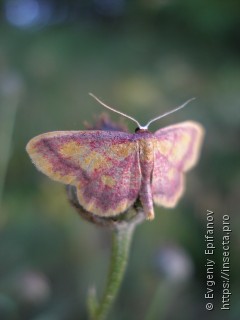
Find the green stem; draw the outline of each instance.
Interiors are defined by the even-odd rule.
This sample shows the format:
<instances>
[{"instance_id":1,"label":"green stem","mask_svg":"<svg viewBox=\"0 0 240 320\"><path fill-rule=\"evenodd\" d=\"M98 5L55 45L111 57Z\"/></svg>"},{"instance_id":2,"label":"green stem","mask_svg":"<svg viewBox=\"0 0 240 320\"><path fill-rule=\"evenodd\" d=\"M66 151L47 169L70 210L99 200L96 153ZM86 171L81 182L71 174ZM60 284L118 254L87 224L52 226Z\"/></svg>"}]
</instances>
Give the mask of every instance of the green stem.
<instances>
[{"instance_id":1,"label":"green stem","mask_svg":"<svg viewBox=\"0 0 240 320\"><path fill-rule=\"evenodd\" d=\"M135 225L130 224L123 227L114 229L112 237L112 249L110 266L108 274L106 287L103 294L99 304L96 299L95 291L91 290L88 299L88 309L90 316L90 320L102 320L106 319L108 313L116 297L122 281L125 271L129 254L129 250L132 237Z\"/></svg>"},{"instance_id":2,"label":"green stem","mask_svg":"<svg viewBox=\"0 0 240 320\"><path fill-rule=\"evenodd\" d=\"M0 108L1 106L0 115L0 121L1 119L0 128L0 185L0 208L1 206L4 187L8 166L9 160L11 156L11 147L14 128L16 115L18 106L23 92L23 84L22 79L18 75L13 72L3 72L0 83Z\"/></svg>"}]
</instances>

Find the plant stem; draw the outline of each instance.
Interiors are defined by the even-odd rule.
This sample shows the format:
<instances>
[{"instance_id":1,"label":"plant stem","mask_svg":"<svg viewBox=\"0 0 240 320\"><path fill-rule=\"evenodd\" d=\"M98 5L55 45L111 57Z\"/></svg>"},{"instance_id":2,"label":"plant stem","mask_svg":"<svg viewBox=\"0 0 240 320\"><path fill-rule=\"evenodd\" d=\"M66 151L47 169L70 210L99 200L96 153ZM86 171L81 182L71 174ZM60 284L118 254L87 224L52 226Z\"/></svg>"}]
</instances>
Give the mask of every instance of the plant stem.
<instances>
[{"instance_id":1,"label":"plant stem","mask_svg":"<svg viewBox=\"0 0 240 320\"><path fill-rule=\"evenodd\" d=\"M123 227L114 229L112 236L112 246L110 266L109 269L106 286L102 297L99 303L97 303L95 291L91 290L88 299L88 308L91 320L102 320L106 319L108 313L116 297L122 281L125 271L129 254L129 250L133 233L135 226L134 224L130 224Z\"/></svg>"},{"instance_id":2,"label":"plant stem","mask_svg":"<svg viewBox=\"0 0 240 320\"><path fill-rule=\"evenodd\" d=\"M0 121L1 119L0 128L0 145L1 149L0 166L0 208L1 206L4 187L8 166L9 160L11 156L11 147L14 128L16 115L20 99L21 88L22 86L20 77L19 80L16 75L8 74L4 76L4 81L0 82L0 98L2 107L0 111Z\"/></svg>"}]
</instances>

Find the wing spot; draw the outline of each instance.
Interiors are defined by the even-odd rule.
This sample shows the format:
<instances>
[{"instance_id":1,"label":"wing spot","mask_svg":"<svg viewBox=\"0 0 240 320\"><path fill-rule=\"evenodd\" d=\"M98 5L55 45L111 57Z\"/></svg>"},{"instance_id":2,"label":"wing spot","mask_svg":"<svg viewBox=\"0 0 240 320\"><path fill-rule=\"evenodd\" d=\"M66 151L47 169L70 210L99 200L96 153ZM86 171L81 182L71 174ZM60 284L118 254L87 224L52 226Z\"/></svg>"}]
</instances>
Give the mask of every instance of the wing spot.
<instances>
[{"instance_id":1,"label":"wing spot","mask_svg":"<svg viewBox=\"0 0 240 320\"><path fill-rule=\"evenodd\" d=\"M119 146L114 145L109 148L109 152L112 153L118 157L123 158L121 159L125 158L133 152L131 151L133 151L131 147L128 146L130 145L126 142L125 146L124 144L118 145Z\"/></svg>"},{"instance_id":2,"label":"wing spot","mask_svg":"<svg viewBox=\"0 0 240 320\"><path fill-rule=\"evenodd\" d=\"M155 143L157 144L156 148L162 155L167 156L171 150L172 148L172 142L171 142L167 140L164 140L160 142Z\"/></svg>"},{"instance_id":3,"label":"wing spot","mask_svg":"<svg viewBox=\"0 0 240 320\"><path fill-rule=\"evenodd\" d=\"M111 188L115 186L116 182L116 180L110 176L108 175L103 175L101 178L102 183L106 186L111 187Z\"/></svg>"}]
</instances>

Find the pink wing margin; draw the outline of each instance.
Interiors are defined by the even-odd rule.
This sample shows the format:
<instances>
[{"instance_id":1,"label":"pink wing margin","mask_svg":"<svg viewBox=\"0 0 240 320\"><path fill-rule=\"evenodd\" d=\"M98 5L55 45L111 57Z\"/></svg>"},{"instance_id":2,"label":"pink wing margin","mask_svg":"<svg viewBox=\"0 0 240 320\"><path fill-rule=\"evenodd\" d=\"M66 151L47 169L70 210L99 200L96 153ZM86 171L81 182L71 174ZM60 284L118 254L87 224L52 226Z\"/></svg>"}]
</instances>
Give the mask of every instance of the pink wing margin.
<instances>
[{"instance_id":1,"label":"pink wing margin","mask_svg":"<svg viewBox=\"0 0 240 320\"><path fill-rule=\"evenodd\" d=\"M158 130L155 134L155 145L154 150L155 154L154 159L154 165L152 181L152 189L153 199L156 204L166 207L174 207L184 192L185 186L185 180L184 173L192 168L198 161L202 145L204 134L204 128L199 124L192 121L188 121L181 123Z\"/></svg>"}]
</instances>

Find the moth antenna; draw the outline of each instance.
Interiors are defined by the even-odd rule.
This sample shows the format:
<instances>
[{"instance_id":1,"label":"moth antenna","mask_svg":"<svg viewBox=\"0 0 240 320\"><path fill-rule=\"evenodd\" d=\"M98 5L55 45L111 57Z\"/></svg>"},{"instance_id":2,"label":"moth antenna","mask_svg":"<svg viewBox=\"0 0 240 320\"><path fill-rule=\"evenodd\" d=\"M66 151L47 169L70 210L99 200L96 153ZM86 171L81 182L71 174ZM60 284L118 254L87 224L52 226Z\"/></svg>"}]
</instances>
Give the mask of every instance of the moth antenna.
<instances>
[{"instance_id":1,"label":"moth antenna","mask_svg":"<svg viewBox=\"0 0 240 320\"><path fill-rule=\"evenodd\" d=\"M135 122L138 126L139 128L143 128L142 127L137 120L130 116L125 114L126 113L119 112L121 111L116 110L113 108L107 105L94 95L95 94L90 93L88 94L92 97L103 106L108 109L125 117L130 119Z\"/></svg>"},{"instance_id":2,"label":"moth antenna","mask_svg":"<svg viewBox=\"0 0 240 320\"><path fill-rule=\"evenodd\" d=\"M196 99L197 98L192 98L186 101L186 102L172 110L165 113L164 114L157 117L149 121L145 127L144 125L144 128L148 128L149 125L155 121L160 119L173 113L183 108L190 102Z\"/></svg>"}]
</instances>

